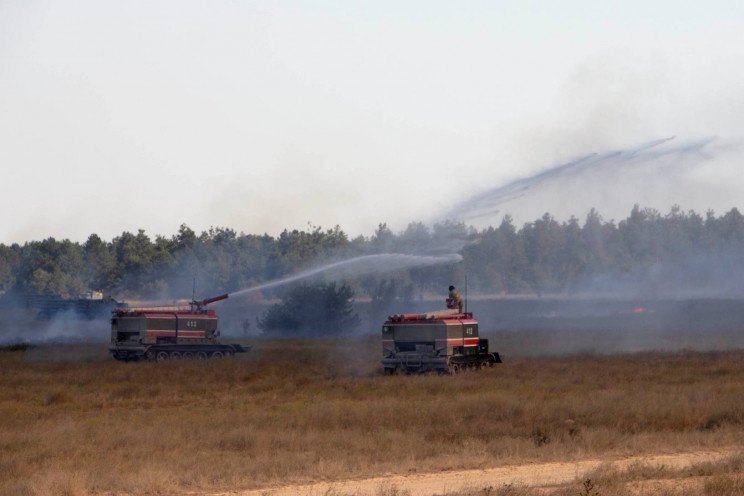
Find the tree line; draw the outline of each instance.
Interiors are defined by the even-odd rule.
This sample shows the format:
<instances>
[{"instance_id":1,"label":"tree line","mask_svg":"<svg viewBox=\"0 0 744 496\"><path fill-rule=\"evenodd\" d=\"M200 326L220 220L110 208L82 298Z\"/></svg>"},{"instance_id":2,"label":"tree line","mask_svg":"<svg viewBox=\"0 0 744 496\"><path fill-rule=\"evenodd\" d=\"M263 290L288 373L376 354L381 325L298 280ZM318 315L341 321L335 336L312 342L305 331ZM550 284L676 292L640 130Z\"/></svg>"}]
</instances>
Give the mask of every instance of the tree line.
<instances>
[{"instance_id":1,"label":"tree line","mask_svg":"<svg viewBox=\"0 0 744 496\"><path fill-rule=\"evenodd\" d=\"M431 227L416 221L397 234L381 223L372 235L351 238L338 226L328 229L310 225L304 230L284 230L279 236L244 234L225 227L211 228L198 234L184 223L175 235L150 237L143 229L135 233L125 232L107 241L92 233L84 243L50 238L18 244L0 244L0 292L75 295L88 290L98 290L120 299L189 298L195 281L198 297L232 292L292 274L310 267L366 254L387 253L434 254L456 250L464 257L461 263L409 269L373 276L351 277L346 281L357 295L371 298L408 297L428 291L442 292L450 283L459 284L467 277L471 291L511 294L541 294L571 292L590 279L611 274L620 276L647 272L655 267L684 270L692 259L740 258L744 251L744 216L735 208L718 217L711 210L704 215L674 207L667 214L635 205L627 219L607 221L594 209L581 221L575 217L559 223L548 212L540 218L517 227L510 216L504 216L499 226L479 230L460 222L447 221Z\"/></svg>"}]
</instances>

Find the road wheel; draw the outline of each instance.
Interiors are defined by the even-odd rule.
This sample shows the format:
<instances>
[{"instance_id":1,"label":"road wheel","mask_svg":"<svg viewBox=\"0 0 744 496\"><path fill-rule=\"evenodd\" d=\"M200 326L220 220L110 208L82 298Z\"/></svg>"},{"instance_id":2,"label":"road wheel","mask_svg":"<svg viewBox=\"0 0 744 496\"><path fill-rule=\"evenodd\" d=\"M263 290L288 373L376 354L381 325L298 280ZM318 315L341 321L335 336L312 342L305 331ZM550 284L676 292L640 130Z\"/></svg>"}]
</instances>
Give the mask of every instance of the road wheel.
<instances>
[{"instance_id":1,"label":"road wheel","mask_svg":"<svg viewBox=\"0 0 744 496\"><path fill-rule=\"evenodd\" d=\"M196 353L196 359L199 360L204 360L208 359L208 355L207 353L203 351L200 351Z\"/></svg>"},{"instance_id":2,"label":"road wheel","mask_svg":"<svg viewBox=\"0 0 744 496\"><path fill-rule=\"evenodd\" d=\"M452 363L451 365L450 363L450 372L452 375L456 375L457 374L461 371L461 367L460 365L456 363Z\"/></svg>"},{"instance_id":3,"label":"road wheel","mask_svg":"<svg viewBox=\"0 0 744 496\"><path fill-rule=\"evenodd\" d=\"M158 351L156 355L156 360L159 361L166 361L169 359L169 355L167 351Z\"/></svg>"},{"instance_id":4,"label":"road wheel","mask_svg":"<svg viewBox=\"0 0 744 496\"><path fill-rule=\"evenodd\" d=\"M145 354L145 358L150 361L152 361L156 359L156 355L154 351L152 350L148 350Z\"/></svg>"},{"instance_id":5,"label":"road wheel","mask_svg":"<svg viewBox=\"0 0 744 496\"><path fill-rule=\"evenodd\" d=\"M224 357L224 353L221 351L216 351L211 354L211 358L216 359L223 359Z\"/></svg>"},{"instance_id":6,"label":"road wheel","mask_svg":"<svg viewBox=\"0 0 744 496\"><path fill-rule=\"evenodd\" d=\"M184 360L192 360L194 359L194 355L193 352L187 351L185 352L183 352L182 356Z\"/></svg>"},{"instance_id":7,"label":"road wheel","mask_svg":"<svg viewBox=\"0 0 744 496\"><path fill-rule=\"evenodd\" d=\"M172 351L171 353L170 351L170 359L173 360L180 360L182 359L182 355L181 352L176 351Z\"/></svg>"}]
</instances>

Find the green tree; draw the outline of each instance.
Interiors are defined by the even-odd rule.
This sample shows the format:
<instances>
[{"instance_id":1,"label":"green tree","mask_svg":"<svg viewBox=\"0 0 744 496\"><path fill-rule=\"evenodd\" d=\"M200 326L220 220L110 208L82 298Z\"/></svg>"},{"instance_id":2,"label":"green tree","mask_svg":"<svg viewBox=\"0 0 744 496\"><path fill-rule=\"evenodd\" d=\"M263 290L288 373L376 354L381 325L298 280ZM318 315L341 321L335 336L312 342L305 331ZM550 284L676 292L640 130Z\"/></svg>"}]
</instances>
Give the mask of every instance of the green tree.
<instances>
[{"instance_id":1,"label":"green tree","mask_svg":"<svg viewBox=\"0 0 744 496\"><path fill-rule=\"evenodd\" d=\"M283 336L336 336L352 333L359 324L360 320L353 310L353 304L354 292L348 285L344 284L337 288L336 282L326 284L319 284L313 285L303 284L294 288L287 293L281 304L276 304L269 308L259 321L258 326L261 331Z\"/></svg>"},{"instance_id":2,"label":"green tree","mask_svg":"<svg viewBox=\"0 0 744 496\"><path fill-rule=\"evenodd\" d=\"M21 258L19 245L15 244L8 246L0 243L0 291L4 292L9 290L14 287L18 280L19 271L21 266Z\"/></svg>"},{"instance_id":3,"label":"green tree","mask_svg":"<svg viewBox=\"0 0 744 496\"><path fill-rule=\"evenodd\" d=\"M577 280L584 274L587 261L585 249L582 238L582 232L576 217L572 216L567 223L562 224L563 238L562 248L556 263L560 266L554 270L558 274L559 284L564 289L571 289L572 283Z\"/></svg>"},{"instance_id":4,"label":"green tree","mask_svg":"<svg viewBox=\"0 0 744 496\"><path fill-rule=\"evenodd\" d=\"M628 219L620 222L618 229L627 247L630 258L630 263L635 267L647 267L662 260L663 248L663 240L662 221L660 213L654 209L642 209L636 204L633 208Z\"/></svg>"},{"instance_id":5,"label":"green tree","mask_svg":"<svg viewBox=\"0 0 744 496\"><path fill-rule=\"evenodd\" d=\"M390 251L395 241L395 235L388 227L386 223L380 223L374 234L370 240L369 245L374 253L382 253Z\"/></svg>"},{"instance_id":6,"label":"green tree","mask_svg":"<svg viewBox=\"0 0 744 496\"><path fill-rule=\"evenodd\" d=\"M68 240L58 241L51 237L41 241L28 242L22 249L19 286L25 291L50 294L75 295L87 288L82 279L84 262L81 246Z\"/></svg>"},{"instance_id":7,"label":"green tree","mask_svg":"<svg viewBox=\"0 0 744 496\"><path fill-rule=\"evenodd\" d=\"M497 253L498 269L500 274L502 274L503 287L507 292L514 293L520 293L524 291L527 285L526 280L526 274L528 266L528 262L522 238L517 231L513 223L511 216L506 215L499 226L496 233L500 248Z\"/></svg>"},{"instance_id":8,"label":"green tree","mask_svg":"<svg viewBox=\"0 0 744 496\"><path fill-rule=\"evenodd\" d=\"M741 214L737 208L733 208L723 216L720 220L721 231L720 232L721 237L725 244L733 248L740 248L744 243L744 215Z\"/></svg>"},{"instance_id":9,"label":"green tree","mask_svg":"<svg viewBox=\"0 0 744 496\"><path fill-rule=\"evenodd\" d=\"M582 243L583 260L584 264L585 274L594 273L599 273L607 268L608 260L608 255L606 249L606 231L602 222L602 217L593 207L587 215L580 234Z\"/></svg>"},{"instance_id":10,"label":"green tree","mask_svg":"<svg viewBox=\"0 0 744 496\"><path fill-rule=\"evenodd\" d=\"M395 245L395 250L399 252L416 254L430 251L432 246L430 229L423 222L413 222L408 224L407 228L397 238Z\"/></svg>"},{"instance_id":11,"label":"green tree","mask_svg":"<svg viewBox=\"0 0 744 496\"><path fill-rule=\"evenodd\" d=\"M86 263L84 272L86 281L91 289L109 291L116 285L116 259L112 249L111 244L105 242L96 234L91 234L83 246L83 256Z\"/></svg>"},{"instance_id":12,"label":"green tree","mask_svg":"<svg viewBox=\"0 0 744 496\"><path fill-rule=\"evenodd\" d=\"M561 227L550 214L546 213L542 218L525 225L520 233L523 240L526 255L529 263L526 275L526 280L535 293L540 297L544 292L561 290L563 282L560 272L560 256L564 241Z\"/></svg>"}]
</instances>

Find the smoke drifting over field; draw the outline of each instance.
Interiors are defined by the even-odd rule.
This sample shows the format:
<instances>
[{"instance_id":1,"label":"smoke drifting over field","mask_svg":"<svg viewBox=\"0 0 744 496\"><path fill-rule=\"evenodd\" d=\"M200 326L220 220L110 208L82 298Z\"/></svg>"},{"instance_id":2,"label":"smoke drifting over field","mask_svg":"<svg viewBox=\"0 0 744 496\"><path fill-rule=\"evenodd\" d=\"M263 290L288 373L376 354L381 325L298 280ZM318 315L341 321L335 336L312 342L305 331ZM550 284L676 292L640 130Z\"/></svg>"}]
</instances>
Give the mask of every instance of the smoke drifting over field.
<instances>
[{"instance_id":1,"label":"smoke drifting over field","mask_svg":"<svg viewBox=\"0 0 744 496\"><path fill-rule=\"evenodd\" d=\"M96 343L106 342L109 338L110 328L109 318L101 318L93 320L83 320L73 312L62 312L48 320L37 319L35 310L19 309L4 309L4 322L0 328L0 346L6 346L21 343L34 344L38 345L68 343L81 343L85 342Z\"/></svg>"},{"instance_id":2,"label":"smoke drifting over field","mask_svg":"<svg viewBox=\"0 0 744 496\"><path fill-rule=\"evenodd\" d=\"M325 264L289 276L231 292L232 298L305 280L339 280L370 276L387 276L393 272L462 262L464 249L471 241L465 239L471 231L448 228L444 219L462 221L468 226L483 223L494 225L500 216L524 202L542 203L554 194L569 204L571 192L581 185L587 189L622 180L646 181L653 185L689 173L728 149L714 138L680 141L668 137L626 149L592 153L548 169L538 174L489 189L475 197L454 205L432 230L427 242L418 242L415 236L405 242L405 253L378 253ZM505 312L490 320L495 314L487 302L478 305L482 310L481 321L485 330L499 330L524 327L526 321L552 330L556 319L570 319L571 325L581 329L582 322L590 323L598 330L614 326L619 322L629 330L644 330L650 332L679 325L679 321L672 318L674 311L659 312L651 319L627 318L617 319L614 307L607 315L596 315L597 306L590 302L600 297L613 300L674 301L668 308L685 308L685 300L705 298L727 299L744 297L744 261L741 253L733 252L724 256L696 255L669 263L657 263L649 270L595 274L572 281L569 298L575 305L556 306L552 314L536 311L540 319L536 321L523 305L515 314L513 307L498 307ZM0 344L11 344L21 341L39 343L94 340L105 341L108 337L108 322L104 320L89 322L63 314L49 321L34 322L25 314L1 331ZM163 298L172 297L175 290L182 297L191 295L193 276L169 274L152 284L155 289L163 285ZM239 335L241 325L249 319L232 307L232 311L221 312L223 328L232 329L233 335ZM440 308L443 302L416 302L417 311L426 311ZM132 283L134 294L142 290L142 279L125 277L121 286ZM542 309L542 300L524 299L524 305ZM593 315L572 314L574 308L592 308ZM383 241L373 248L380 251L394 250ZM697 319L698 328L710 330L703 321ZM394 308L391 312L408 312L411 308ZM596 205L600 212L604 209L601 203ZM631 196L625 201L636 202Z\"/></svg>"},{"instance_id":3,"label":"smoke drifting over field","mask_svg":"<svg viewBox=\"0 0 744 496\"><path fill-rule=\"evenodd\" d=\"M744 253L728 253L719 256L703 255L691 256L677 263L657 263L648 270L621 274L617 273L591 276L578 281L572 294L578 298L586 297L637 298L677 300L706 298L719 299L744 298Z\"/></svg>"}]
</instances>

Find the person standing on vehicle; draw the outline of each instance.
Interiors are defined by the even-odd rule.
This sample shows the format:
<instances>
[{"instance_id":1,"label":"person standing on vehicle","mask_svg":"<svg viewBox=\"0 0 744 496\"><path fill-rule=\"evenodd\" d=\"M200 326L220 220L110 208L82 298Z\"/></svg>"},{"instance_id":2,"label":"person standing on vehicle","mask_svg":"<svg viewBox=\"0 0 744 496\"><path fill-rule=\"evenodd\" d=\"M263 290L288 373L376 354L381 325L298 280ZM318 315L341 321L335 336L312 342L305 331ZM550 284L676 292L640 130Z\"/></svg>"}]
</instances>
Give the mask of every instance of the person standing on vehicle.
<instances>
[{"instance_id":1,"label":"person standing on vehicle","mask_svg":"<svg viewBox=\"0 0 744 496\"><path fill-rule=\"evenodd\" d=\"M453 309L455 305L458 309L459 313L463 313L463 300L459 293L454 286L450 285L449 288L449 298L453 303Z\"/></svg>"}]
</instances>

